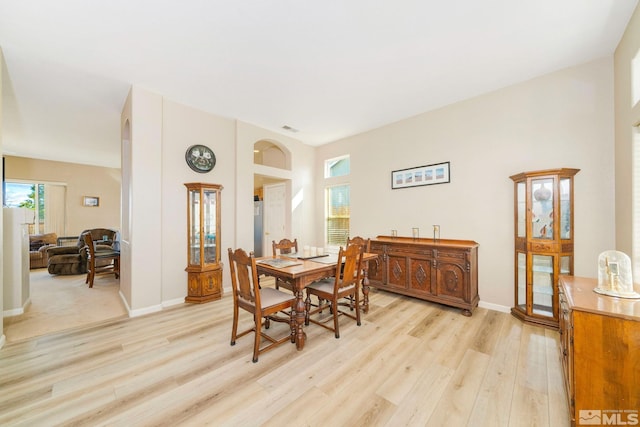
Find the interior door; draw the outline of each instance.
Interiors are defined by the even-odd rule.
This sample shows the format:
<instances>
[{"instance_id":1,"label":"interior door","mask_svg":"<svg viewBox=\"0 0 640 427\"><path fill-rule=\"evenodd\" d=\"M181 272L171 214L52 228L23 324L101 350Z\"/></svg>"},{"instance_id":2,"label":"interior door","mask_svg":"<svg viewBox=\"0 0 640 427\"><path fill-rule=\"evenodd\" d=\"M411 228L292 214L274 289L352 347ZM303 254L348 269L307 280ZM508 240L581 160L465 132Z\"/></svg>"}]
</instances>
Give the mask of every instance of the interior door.
<instances>
[{"instance_id":1,"label":"interior door","mask_svg":"<svg viewBox=\"0 0 640 427\"><path fill-rule=\"evenodd\" d=\"M285 183L279 183L277 184L266 185L263 187L264 201L264 227L263 250L263 255L270 255L272 252L272 241L278 241L284 238L289 238L293 239L293 237L287 235L287 210L286 187Z\"/></svg>"}]
</instances>

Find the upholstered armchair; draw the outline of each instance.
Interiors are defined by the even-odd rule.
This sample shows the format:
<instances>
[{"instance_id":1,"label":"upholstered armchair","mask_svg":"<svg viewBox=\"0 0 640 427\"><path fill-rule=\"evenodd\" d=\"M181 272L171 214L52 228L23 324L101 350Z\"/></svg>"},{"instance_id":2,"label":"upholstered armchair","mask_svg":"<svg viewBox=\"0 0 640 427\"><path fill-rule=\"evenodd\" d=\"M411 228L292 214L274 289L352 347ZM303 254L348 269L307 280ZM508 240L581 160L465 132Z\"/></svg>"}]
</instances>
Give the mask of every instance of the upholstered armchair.
<instances>
[{"instance_id":1,"label":"upholstered armchair","mask_svg":"<svg viewBox=\"0 0 640 427\"><path fill-rule=\"evenodd\" d=\"M57 241L57 237L56 233L48 233L44 234L35 234L29 236L30 252L30 269L40 268L44 268L48 266L48 261L47 248L56 246Z\"/></svg>"},{"instance_id":2,"label":"upholstered armchair","mask_svg":"<svg viewBox=\"0 0 640 427\"><path fill-rule=\"evenodd\" d=\"M113 250L112 245L115 239L117 231L104 228L97 228L85 230L78 237L76 245L70 246L61 246L49 247L47 251L49 259L48 262L48 273L53 274L66 275L83 274L87 274L87 252L84 248L84 234L91 234L93 240L97 243L95 247L95 251L106 250Z\"/></svg>"}]
</instances>

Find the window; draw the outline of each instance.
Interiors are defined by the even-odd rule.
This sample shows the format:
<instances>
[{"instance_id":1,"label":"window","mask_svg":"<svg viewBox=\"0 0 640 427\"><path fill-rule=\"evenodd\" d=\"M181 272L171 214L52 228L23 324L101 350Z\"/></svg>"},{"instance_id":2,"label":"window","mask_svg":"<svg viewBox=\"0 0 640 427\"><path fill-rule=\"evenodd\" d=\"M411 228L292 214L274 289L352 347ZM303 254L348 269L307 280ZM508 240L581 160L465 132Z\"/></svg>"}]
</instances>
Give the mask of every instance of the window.
<instances>
[{"instance_id":1,"label":"window","mask_svg":"<svg viewBox=\"0 0 640 427\"><path fill-rule=\"evenodd\" d=\"M29 225L29 234L40 234L44 233L45 204L44 201L44 184L11 182L7 182L5 188L6 194L5 199L7 207L19 208L26 208L38 213L34 215L34 223Z\"/></svg>"},{"instance_id":2,"label":"window","mask_svg":"<svg viewBox=\"0 0 640 427\"><path fill-rule=\"evenodd\" d=\"M20 182L16 181L12 182L5 182L5 204L7 207L20 208L26 208L34 211L33 221L29 226L29 234L41 234L49 232L54 232L60 235L65 235L65 210L66 188L65 184L32 182L24 181Z\"/></svg>"},{"instance_id":3,"label":"window","mask_svg":"<svg viewBox=\"0 0 640 427\"><path fill-rule=\"evenodd\" d=\"M348 234L349 236L350 212L350 186L347 184L328 187L326 189L326 241L329 246L342 246L346 245Z\"/></svg>"},{"instance_id":4,"label":"window","mask_svg":"<svg viewBox=\"0 0 640 427\"><path fill-rule=\"evenodd\" d=\"M324 170L324 177L332 184L326 186L325 193L325 241L328 246L344 246L346 244L350 229L350 184L339 181L345 181L344 177L350 175L350 156L346 155L326 160Z\"/></svg>"},{"instance_id":5,"label":"window","mask_svg":"<svg viewBox=\"0 0 640 427\"><path fill-rule=\"evenodd\" d=\"M633 107L640 102L640 49L635 55L631 62L631 98L632 102L631 106Z\"/></svg>"},{"instance_id":6,"label":"window","mask_svg":"<svg viewBox=\"0 0 640 427\"><path fill-rule=\"evenodd\" d=\"M331 159L325 161L325 178L344 176L350 174L350 159L349 155Z\"/></svg>"},{"instance_id":7,"label":"window","mask_svg":"<svg viewBox=\"0 0 640 427\"><path fill-rule=\"evenodd\" d=\"M632 168L632 277L638 277L640 274L640 126L635 126L633 135L632 156L633 161Z\"/></svg>"}]
</instances>

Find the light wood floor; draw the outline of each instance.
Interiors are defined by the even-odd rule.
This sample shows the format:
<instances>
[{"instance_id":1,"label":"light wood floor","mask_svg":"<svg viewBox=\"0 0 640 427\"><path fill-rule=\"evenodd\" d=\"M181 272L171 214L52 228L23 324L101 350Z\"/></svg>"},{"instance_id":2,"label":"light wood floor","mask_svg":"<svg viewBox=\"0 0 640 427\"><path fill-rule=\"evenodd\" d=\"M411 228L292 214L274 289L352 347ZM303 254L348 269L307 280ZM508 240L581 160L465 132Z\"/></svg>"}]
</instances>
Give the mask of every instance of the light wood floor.
<instances>
[{"instance_id":1,"label":"light wood floor","mask_svg":"<svg viewBox=\"0 0 640 427\"><path fill-rule=\"evenodd\" d=\"M331 332L310 324L306 348L299 353L291 343L261 355L258 364L251 363L252 335L246 336L230 347L232 301L228 294L222 300L201 305L182 305L143 317L106 322L81 329L10 343L0 350L0 426L104 425L141 426L157 425L276 426L569 426L568 415L559 361L557 332L523 324L508 314L478 308L470 319L461 315L459 310L372 290L371 309L358 328L351 319L341 318L341 338L336 340ZM286 325L275 324L270 331L286 333ZM243 312L243 326L250 325L250 317Z\"/></svg>"}]
</instances>

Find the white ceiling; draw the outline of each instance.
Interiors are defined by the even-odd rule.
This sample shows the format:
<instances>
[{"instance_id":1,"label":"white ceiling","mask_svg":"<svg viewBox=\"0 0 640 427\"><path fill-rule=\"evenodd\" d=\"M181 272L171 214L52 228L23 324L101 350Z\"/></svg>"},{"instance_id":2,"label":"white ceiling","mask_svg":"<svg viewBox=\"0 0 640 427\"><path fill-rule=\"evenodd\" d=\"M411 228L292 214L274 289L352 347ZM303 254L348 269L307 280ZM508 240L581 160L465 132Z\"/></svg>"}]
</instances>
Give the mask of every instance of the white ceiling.
<instances>
[{"instance_id":1,"label":"white ceiling","mask_svg":"<svg viewBox=\"0 0 640 427\"><path fill-rule=\"evenodd\" d=\"M225 117L236 118L317 146L563 68L612 55L639 0L542 0L534 1L494 0L325 0L321 1L265 0L0 0L0 42L5 58L3 69L3 150L5 154L119 167L120 113L130 85L139 85L173 100ZM293 134L281 129L284 124L300 130Z\"/></svg>"}]
</instances>

